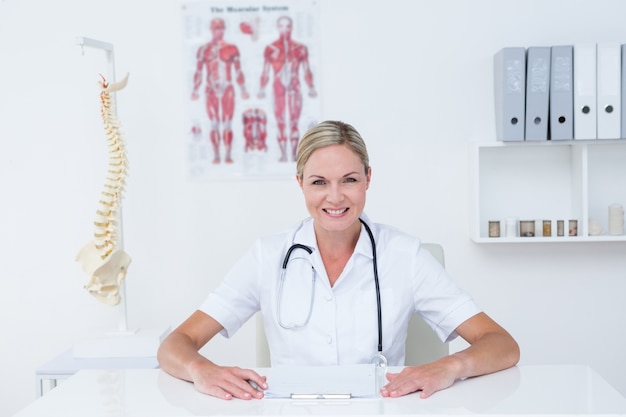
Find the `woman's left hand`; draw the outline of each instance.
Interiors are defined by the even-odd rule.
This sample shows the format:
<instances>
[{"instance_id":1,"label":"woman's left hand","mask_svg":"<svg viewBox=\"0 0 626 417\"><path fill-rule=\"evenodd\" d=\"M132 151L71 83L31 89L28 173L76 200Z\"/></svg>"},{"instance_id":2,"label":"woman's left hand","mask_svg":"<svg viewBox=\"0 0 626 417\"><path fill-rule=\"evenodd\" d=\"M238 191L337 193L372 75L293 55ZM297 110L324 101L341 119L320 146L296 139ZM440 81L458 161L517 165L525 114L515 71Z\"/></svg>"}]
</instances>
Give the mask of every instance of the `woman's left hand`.
<instances>
[{"instance_id":1,"label":"woman's left hand","mask_svg":"<svg viewBox=\"0 0 626 417\"><path fill-rule=\"evenodd\" d=\"M387 373L388 384L381 388L381 396L386 397L398 397L421 390L420 398L426 398L438 391L449 387L458 379L491 373L514 366L519 360L520 353L518 345L509 333L484 313L479 313L459 325L454 331L470 344L468 348L428 364L406 367L399 373Z\"/></svg>"},{"instance_id":2,"label":"woman's left hand","mask_svg":"<svg viewBox=\"0 0 626 417\"><path fill-rule=\"evenodd\" d=\"M420 390L420 398L426 398L438 391L448 388L455 382L456 378L457 372L453 371L455 358L450 356L435 362L423 365L406 367L400 373L387 373L386 378L390 382L380 389L382 397L400 397Z\"/></svg>"}]
</instances>

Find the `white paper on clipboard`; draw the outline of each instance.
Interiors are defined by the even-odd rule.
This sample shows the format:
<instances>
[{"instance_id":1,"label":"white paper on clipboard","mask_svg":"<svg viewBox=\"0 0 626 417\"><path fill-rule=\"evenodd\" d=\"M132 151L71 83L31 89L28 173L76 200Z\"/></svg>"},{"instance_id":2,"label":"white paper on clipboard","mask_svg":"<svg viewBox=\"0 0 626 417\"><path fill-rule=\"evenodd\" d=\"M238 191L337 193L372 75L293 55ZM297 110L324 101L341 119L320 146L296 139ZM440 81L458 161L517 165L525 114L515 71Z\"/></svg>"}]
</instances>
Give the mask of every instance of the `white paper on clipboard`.
<instances>
[{"instance_id":1,"label":"white paper on clipboard","mask_svg":"<svg viewBox=\"0 0 626 417\"><path fill-rule=\"evenodd\" d=\"M322 366L282 366L271 368L268 373L267 380L268 388L265 392L265 398L292 398L292 394L301 395L313 395L328 396L349 394L351 398L377 398L376 367L372 364L361 364L359 365Z\"/></svg>"}]
</instances>

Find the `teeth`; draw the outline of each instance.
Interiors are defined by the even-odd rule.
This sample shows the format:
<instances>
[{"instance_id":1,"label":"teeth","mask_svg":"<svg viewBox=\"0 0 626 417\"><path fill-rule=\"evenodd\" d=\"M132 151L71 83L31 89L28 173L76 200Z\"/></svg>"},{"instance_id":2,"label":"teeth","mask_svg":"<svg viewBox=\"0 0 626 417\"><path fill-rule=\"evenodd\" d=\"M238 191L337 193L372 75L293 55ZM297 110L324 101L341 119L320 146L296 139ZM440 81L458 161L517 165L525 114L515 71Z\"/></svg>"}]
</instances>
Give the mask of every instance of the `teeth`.
<instances>
[{"instance_id":1,"label":"teeth","mask_svg":"<svg viewBox=\"0 0 626 417\"><path fill-rule=\"evenodd\" d=\"M337 209L339 210L326 209L327 212L332 215L337 215L341 214L347 210L345 209Z\"/></svg>"}]
</instances>

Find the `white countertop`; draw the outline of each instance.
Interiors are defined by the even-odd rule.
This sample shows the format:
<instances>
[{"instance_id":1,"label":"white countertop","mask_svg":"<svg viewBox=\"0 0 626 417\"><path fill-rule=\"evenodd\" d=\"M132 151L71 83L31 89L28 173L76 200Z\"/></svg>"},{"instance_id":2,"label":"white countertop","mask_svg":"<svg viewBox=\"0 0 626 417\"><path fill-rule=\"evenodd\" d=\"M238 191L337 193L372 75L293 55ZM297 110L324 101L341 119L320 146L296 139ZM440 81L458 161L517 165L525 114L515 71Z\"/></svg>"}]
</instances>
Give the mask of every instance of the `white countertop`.
<instances>
[{"instance_id":1,"label":"white countertop","mask_svg":"<svg viewBox=\"0 0 626 417\"><path fill-rule=\"evenodd\" d=\"M468 414L477 415L626 415L626 399L588 366L562 365L526 365L492 374L456 382L451 388L441 391L424 400L414 394L399 398L383 398L340 400L297 400L285 399L221 400L197 392L191 383L176 379L159 369L109 370L82 370L19 412L15 417L57 416L61 417L136 416L200 416L219 415L238 416L261 415L299 416L304 414L321 415L376 415L397 416L427 414L450 415ZM268 375L272 369L257 369L262 374Z\"/></svg>"}]
</instances>

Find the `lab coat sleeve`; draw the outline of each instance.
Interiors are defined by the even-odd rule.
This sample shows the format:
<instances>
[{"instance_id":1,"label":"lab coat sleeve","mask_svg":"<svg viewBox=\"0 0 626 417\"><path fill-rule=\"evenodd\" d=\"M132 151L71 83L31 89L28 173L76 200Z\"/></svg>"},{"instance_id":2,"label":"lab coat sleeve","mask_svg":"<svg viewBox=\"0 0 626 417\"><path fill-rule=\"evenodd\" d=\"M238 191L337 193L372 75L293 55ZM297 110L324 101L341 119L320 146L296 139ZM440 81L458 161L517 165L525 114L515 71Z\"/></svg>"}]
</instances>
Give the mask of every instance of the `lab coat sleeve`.
<instances>
[{"instance_id":1,"label":"lab coat sleeve","mask_svg":"<svg viewBox=\"0 0 626 417\"><path fill-rule=\"evenodd\" d=\"M481 311L469 294L461 288L457 284L436 259L428 251L419 247L416 253L414 267L414 281L415 285L414 292L416 310L436 333L442 341L449 342L458 336L455 332L456 328L465 321Z\"/></svg>"},{"instance_id":2,"label":"lab coat sleeve","mask_svg":"<svg viewBox=\"0 0 626 417\"><path fill-rule=\"evenodd\" d=\"M222 335L229 338L249 319L259 310L260 284L263 272L261 242L257 241L235 264L226 275L220 285L213 291L209 295L201 305L199 309L219 322L223 327Z\"/></svg>"}]
</instances>

